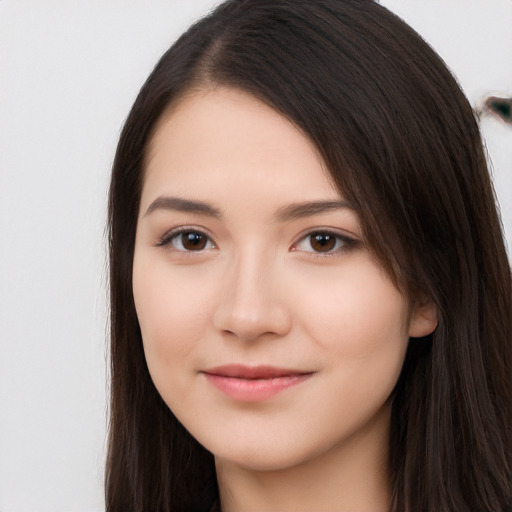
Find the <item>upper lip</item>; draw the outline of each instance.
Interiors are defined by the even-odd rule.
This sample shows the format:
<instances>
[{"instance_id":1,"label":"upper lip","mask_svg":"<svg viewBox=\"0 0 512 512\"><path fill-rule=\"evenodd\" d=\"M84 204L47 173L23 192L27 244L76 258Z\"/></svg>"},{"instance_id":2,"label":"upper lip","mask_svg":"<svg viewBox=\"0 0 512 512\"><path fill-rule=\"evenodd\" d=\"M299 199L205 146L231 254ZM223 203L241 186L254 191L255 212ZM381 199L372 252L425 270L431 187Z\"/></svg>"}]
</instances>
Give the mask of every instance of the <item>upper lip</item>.
<instances>
[{"instance_id":1,"label":"upper lip","mask_svg":"<svg viewBox=\"0 0 512 512\"><path fill-rule=\"evenodd\" d=\"M282 368L264 365L250 366L238 364L231 364L214 367L204 370L203 373L218 376L245 379L266 379L309 374L314 372Z\"/></svg>"}]
</instances>

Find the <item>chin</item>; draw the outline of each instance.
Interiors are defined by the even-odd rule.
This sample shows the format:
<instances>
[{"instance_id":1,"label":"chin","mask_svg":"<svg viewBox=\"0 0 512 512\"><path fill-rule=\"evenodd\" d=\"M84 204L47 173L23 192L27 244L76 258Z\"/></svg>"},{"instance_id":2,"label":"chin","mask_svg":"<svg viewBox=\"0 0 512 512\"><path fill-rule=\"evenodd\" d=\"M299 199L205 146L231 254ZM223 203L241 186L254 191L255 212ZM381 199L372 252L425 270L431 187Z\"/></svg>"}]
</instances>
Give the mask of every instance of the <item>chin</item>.
<instances>
[{"instance_id":1,"label":"chin","mask_svg":"<svg viewBox=\"0 0 512 512\"><path fill-rule=\"evenodd\" d=\"M231 464L250 471L258 471L265 472L286 470L298 466L307 461L315 457L313 454L304 453L303 451L299 452L291 447L276 447L274 442L272 446L244 446L239 449L233 449L219 450L213 454L217 462Z\"/></svg>"},{"instance_id":2,"label":"chin","mask_svg":"<svg viewBox=\"0 0 512 512\"><path fill-rule=\"evenodd\" d=\"M330 451L333 447L324 440L312 439L308 441L307 437L296 432L292 432L279 434L268 430L263 430L259 432L244 432L238 435L232 432L223 432L218 436L212 436L212 431L202 439L198 438L199 442L214 455L217 463L231 464L250 471L280 471L300 466L313 461Z\"/></svg>"}]
</instances>

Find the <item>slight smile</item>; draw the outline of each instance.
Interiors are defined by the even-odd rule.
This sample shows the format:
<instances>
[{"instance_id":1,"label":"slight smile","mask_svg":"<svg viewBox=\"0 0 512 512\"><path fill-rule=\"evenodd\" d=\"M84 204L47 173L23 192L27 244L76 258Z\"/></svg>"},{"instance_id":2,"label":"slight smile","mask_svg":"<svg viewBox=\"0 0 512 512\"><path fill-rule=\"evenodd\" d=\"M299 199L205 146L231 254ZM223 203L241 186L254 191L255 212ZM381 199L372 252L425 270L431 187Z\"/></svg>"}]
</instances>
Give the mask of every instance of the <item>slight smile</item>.
<instances>
[{"instance_id":1,"label":"slight smile","mask_svg":"<svg viewBox=\"0 0 512 512\"><path fill-rule=\"evenodd\" d=\"M235 365L231 365L219 366L202 371L209 382L222 392L237 401L254 402L264 401L291 387L304 381L313 375L316 372L307 372L296 370L286 369L268 366L253 366Z\"/></svg>"}]
</instances>

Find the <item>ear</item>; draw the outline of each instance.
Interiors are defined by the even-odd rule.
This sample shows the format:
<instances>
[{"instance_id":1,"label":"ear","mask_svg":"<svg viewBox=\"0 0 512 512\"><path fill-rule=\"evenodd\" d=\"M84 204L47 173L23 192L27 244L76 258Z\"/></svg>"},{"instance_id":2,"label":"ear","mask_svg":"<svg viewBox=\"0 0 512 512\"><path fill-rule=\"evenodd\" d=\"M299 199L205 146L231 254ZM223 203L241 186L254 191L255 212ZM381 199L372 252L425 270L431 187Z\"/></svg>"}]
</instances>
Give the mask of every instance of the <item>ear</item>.
<instances>
[{"instance_id":1,"label":"ear","mask_svg":"<svg viewBox=\"0 0 512 512\"><path fill-rule=\"evenodd\" d=\"M432 333L436 328L438 324L437 307L430 299L423 298L415 303L410 317L409 328L409 337L417 338L426 336Z\"/></svg>"}]
</instances>

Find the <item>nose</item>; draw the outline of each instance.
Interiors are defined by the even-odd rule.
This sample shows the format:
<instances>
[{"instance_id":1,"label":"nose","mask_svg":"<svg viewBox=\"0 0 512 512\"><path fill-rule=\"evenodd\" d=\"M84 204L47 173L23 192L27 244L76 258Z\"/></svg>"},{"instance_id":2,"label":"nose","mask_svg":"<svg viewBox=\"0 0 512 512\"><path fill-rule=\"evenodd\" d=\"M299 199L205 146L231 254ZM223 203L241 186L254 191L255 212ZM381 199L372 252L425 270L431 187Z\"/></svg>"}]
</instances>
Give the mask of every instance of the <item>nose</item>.
<instances>
[{"instance_id":1,"label":"nose","mask_svg":"<svg viewBox=\"0 0 512 512\"><path fill-rule=\"evenodd\" d=\"M292 323L291 304L288 303L279 270L276 266L254 251L245 258L240 257L226 272L214 317L214 327L226 334L230 334L243 341L253 341L265 335L284 336L290 331Z\"/></svg>"}]
</instances>

